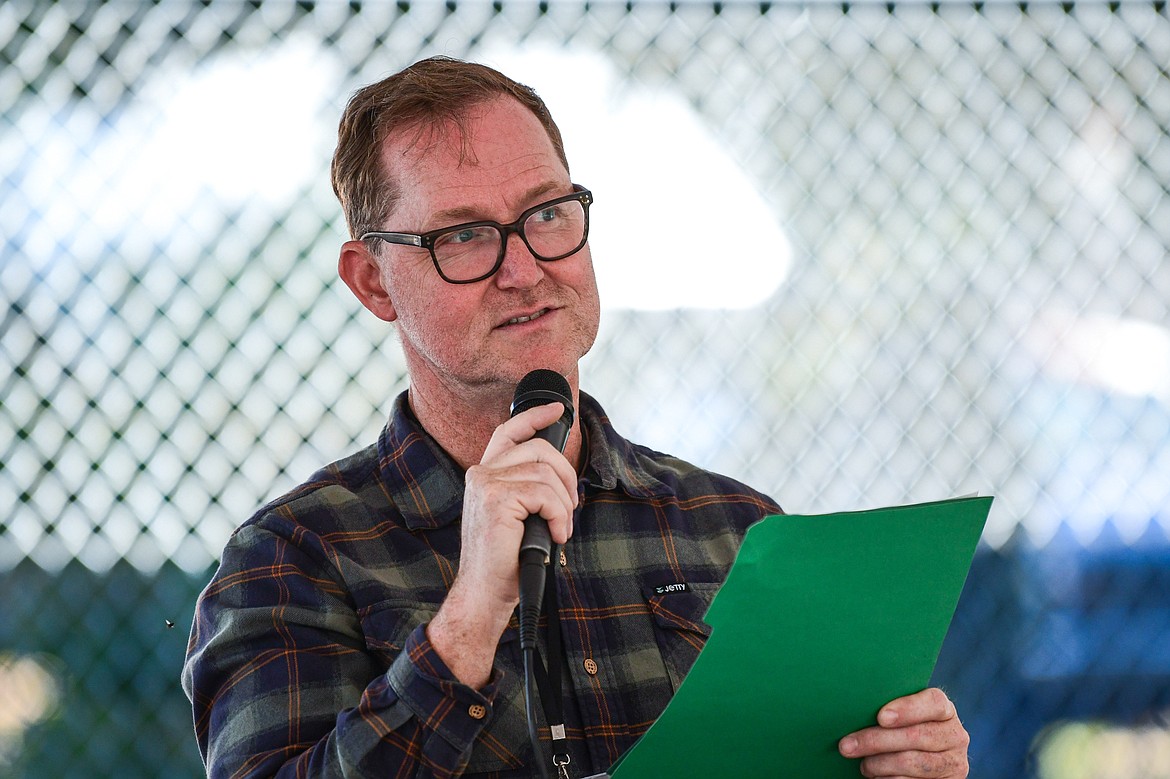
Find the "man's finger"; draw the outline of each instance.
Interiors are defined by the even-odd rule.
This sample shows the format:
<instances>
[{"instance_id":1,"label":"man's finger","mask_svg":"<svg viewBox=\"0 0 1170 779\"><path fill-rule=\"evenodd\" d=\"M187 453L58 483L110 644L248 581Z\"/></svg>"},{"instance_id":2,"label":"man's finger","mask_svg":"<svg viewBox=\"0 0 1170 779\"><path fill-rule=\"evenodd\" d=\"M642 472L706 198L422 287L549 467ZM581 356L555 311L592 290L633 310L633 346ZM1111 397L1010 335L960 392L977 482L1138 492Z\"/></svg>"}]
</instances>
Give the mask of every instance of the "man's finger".
<instances>
[{"instance_id":1,"label":"man's finger","mask_svg":"<svg viewBox=\"0 0 1170 779\"><path fill-rule=\"evenodd\" d=\"M920 692L893 700L882 707L877 716L878 724L883 727L898 727L917 723L946 721L956 716L955 706L941 689L930 688Z\"/></svg>"},{"instance_id":2,"label":"man's finger","mask_svg":"<svg viewBox=\"0 0 1170 779\"><path fill-rule=\"evenodd\" d=\"M918 752L936 753L966 748L966 733L956 722L917 724L900 728L871 727L849 735L840 741L840 752L847 757L863 757L887 753Z\"/></svg>"},{"instance_id":3,"label":"man's finger","mask_svg":"<svg viewBox=\"0 0 1170 779\"><path fill-rule=\"evenodd\" d=\"M967 765L965 760L958 754L950 752L941 753L921 752L903 752L895 754L885 754L864 759L860 766L861 775L867 777L896 777L908 779L929 778L947 779L966 776Z\"/></svg>"},{"instance_id":4,"label":"man's finger","mask_svg":"<svg viewBox=\"0 0 1170 779\"><path fill-rule=\"evenodd\" d=\"M564 414L564 404L555 401L550 403L528 409L505 421L497 430L514 444L521 443L532 438L536 432L549 426Z\"/></svg>"}]
</instances>

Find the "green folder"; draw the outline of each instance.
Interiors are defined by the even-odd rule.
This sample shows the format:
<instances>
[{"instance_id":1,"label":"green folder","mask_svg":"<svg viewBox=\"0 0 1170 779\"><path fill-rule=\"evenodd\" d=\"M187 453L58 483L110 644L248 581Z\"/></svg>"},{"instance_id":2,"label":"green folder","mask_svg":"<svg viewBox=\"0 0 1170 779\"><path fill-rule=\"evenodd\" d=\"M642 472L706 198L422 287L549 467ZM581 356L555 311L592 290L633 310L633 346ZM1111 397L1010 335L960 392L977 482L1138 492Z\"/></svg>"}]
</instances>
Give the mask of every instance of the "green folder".
<instances>
[{"instance_id":1,"label":"green folder","mask_svg":"<svg viewBox=\"0 0 1170 779\"><path fill-rule=\"evenodd\" d=\"M874 724L877 712L887 701L926 688L991 506L991 497L969 497L916 505L816 516L769 516L750 529L729 576L706 615L713 632L692 669L659 719L610 771L614 779L738 777L790 777L826 779L859 777L858 761L840 757L836 744L845 734Z\"/></svg>"}]
</instances>

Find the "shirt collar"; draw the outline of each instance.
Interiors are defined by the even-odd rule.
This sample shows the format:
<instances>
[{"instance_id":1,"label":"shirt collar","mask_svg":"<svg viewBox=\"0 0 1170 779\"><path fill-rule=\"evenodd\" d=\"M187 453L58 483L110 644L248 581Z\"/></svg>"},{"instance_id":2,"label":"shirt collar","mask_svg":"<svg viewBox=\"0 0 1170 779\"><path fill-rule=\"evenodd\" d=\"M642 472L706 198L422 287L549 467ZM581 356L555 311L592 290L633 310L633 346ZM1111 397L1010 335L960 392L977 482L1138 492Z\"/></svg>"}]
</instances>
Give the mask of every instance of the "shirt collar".
<instances>
[{"instance_id":1,"label":"shirt collar","mask_svg":"<svg viewBox=\"0 0 1170 779\"><path fill-rule=\"evenodd\" d=\"M461 515L465 473L421 425L409 407L408 394L405 390L395 399L389 420L378 441L379 471L382 485L391 503L400 513L406 526L412 530L438 528L451 523Z\"/></svg>"},{"instance_id":2,"label":"shirt collar","mask_svg":"<svg viewBox=\"0 0 1170 779\"><path fill-rule=\"evenodd\" d=\"M634 497L652 497L672 494L673 490L647 470L643 462L643 456L651 451L632 443L617 433L600 404L584 392L580 392L580 412L583 431L589 454L584 476L591 485L607 490L619 489Z\"/></svg>"},{"instance_id":3,"label":"shirt collar","mask_svg":"<svg viewBox=\"0 0 1170 779\"><path fill-rule=\"evenodd\" d=\"M400 513L407 528L413 530L441 528L461 517L465 473L421 425L411 411L405 390L395 399L388 422L378 441L379 471L382 485L391 502ZM634 497L668 496L673 491L644 467L641 454L645 449L626 440L614 430L600 404L582 391L579 411L588 461L582 478L588 487L605 490L620 490Z\"/></svg>"}]
</instances>

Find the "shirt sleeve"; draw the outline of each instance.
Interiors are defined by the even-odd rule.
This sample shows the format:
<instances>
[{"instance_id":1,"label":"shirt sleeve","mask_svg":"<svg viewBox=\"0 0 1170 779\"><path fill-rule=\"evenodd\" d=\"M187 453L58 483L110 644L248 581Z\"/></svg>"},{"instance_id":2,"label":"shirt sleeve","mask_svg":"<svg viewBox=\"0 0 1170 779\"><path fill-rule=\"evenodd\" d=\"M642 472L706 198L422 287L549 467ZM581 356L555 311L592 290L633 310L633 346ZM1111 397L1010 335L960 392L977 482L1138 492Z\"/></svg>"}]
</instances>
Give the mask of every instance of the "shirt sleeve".
<instances>
[{"instance_id":1,"label":"shirt sleeve","mask_svg":"<svg viewBox=\"0 0 1170 779\"><path fill-rule=\"evenodd\" d=\"M479 691L458 682L426 638L425 623L403 627L404 636L367 637L338 571L302 547L295 533L273 532L260 524L242 527L227 544L219 570L198 600L182 682L193 707L196 735L209 777L308 777L370 775L452 778L463 772L476 737L490 719L499 681L496 675Z\"/></svg>"}]
</instances>

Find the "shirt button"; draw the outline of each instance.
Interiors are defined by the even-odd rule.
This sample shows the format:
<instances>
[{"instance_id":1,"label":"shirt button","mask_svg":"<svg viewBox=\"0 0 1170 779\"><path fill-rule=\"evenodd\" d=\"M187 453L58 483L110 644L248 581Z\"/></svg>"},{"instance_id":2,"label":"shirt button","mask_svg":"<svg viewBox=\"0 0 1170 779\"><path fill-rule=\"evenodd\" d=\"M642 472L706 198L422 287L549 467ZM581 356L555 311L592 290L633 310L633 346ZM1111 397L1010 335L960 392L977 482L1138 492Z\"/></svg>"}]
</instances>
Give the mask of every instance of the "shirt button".
<instances>
[{"instance_id":1,"label":"shirt button","mask_svg":"<svg viewBox=\"0 0 1170 779\"><path fill-rule=\"evenodd\" d=\"M472 704L468 710L468 714L474 719L479 720L484 718L487 713L486 707L479 704Z\"/></svg>"},{"instance_id":2,"label":"shirt button","mask_svg":"<svg viewBox=\"0 0 1170 779\"><path fill-rule=\"evenodd\" d=\"M589 675L596 675L598 671L597 663L593 659L589 658L584 661L584 668Z\"/></svg>"}]
</instances>

